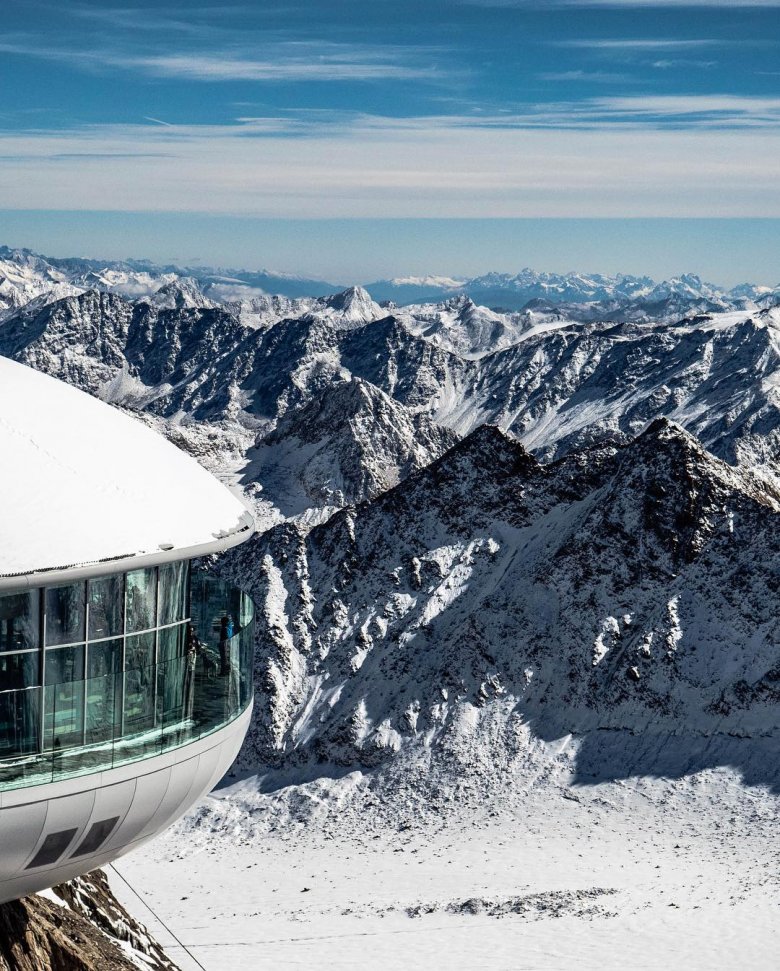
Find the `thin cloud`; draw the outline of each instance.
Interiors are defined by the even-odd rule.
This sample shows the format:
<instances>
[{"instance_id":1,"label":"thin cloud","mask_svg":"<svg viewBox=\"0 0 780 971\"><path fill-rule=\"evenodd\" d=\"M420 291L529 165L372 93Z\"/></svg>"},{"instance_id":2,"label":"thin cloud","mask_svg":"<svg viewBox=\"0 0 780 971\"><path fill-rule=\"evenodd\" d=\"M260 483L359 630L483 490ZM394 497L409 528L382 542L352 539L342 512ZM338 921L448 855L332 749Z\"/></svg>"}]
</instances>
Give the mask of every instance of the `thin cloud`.
<instances>
[{"instance_id":1,"label":"thin cloud","mask_svg":"<svg viewBox=\"0 0 780 971\"><path fill-rule=\"evenodd\" d=\"M115 211L204 212L298 218L332 217L651 216L780 216L780 186L776 177L780 130L723 131L704 128L674 132L659 128L603 127L596 130L527 129L475 124L474 120L355 118L346 131L316 130L307 139L305 151L291 138L252 130L252 124L227 126L96 126L86 129L6 134L0 137L0 208L102 209ZM624 110L627 106L621 100L601 106L604 112ZM658 114L671 106L649 103L646 108Z\"/></svg>"},{"instance_id":2,"label":"thin cloud","mask_svg":"<svg viewBox=\"0 0 780 971\"><path fill-rule=\"evenodd\" d=\"M674 68L680 68L688 70L693 68L705 70L717 66L718 62L712 60L706 61L700 60L678 59L670 59L666 58L652 62L651 66L655 69L666 70Z\"/></svg>"},{"instance_id":3,"label":"thin cloud","mask_svg":"<svg viewBox=\"0 0 780 971\"><path fill-rule=\"evenodd\" d=\"M575 39L556 42L556 46L571 48L605 50L678 50L702 48L734 43L732 41L720 41L712 39L672 39L668 38L616 39L592 38L594 39Z\"/></svg>"},{"instance_id":4,"label":"thin cloud","mask_svg":"<svg viewBox=\"0 0 780 971\"><path fill-rule=\"evenodd\" d=\"M609 72L601 72L581 70L569 70L558 72L546 72L535 75L539 80L548 81L564 82L579 81L601 83L619 82L624 83L635 80L629 76L624 74Z\"/></svg>"},{"instance_id":5,"label":"thin cloud","mask_svg":"<svg viewBox=\"0 0 780 971\"><path fill-rule=\"evenodd\" d=\"M357 81L438 79L454 76L454 72L445 72L431 63L431 48L294 42L266 46L266 57L260 58L234 53L227 54L194 52L153 55L120 54L107 51L89 51L36 46L21 42L0 42L0 52L67 63L89 71L114 69L127 70L151 76L207 82L240 81Z\"/></svg>"},{"instance_id":6,"label":"thin cloud","mask_svg":"<svg viewBox=\"0 0 780 971\"><path fill-rule=\"evenodd\" d=\"M388 79L405 80L432 78L439 73L434 67L395 63L380 56L373 60L360 58L354 51L337 54L322 55L314 60L304 57L289 57L277 60L255 59L214 55L184 54L129 58L122 61L124 66L137 68L152 75L202 81L303 81L384 80Z\"/></svg>"},{"instance_id":7,"label":"thin cloud","mask_svg":"<svg viewBox=\"0 0 780 971\"><path fill-rule=\"evenodd\" d=\"M685 95L618 97L602 99L593 103L596 109L601 108L609 113L627 116L631 118L646 118L663 120L676 119L685 120L694 127L705 126L734 127L780 127L780 98L766 97L743 97L725 94L691 96Z\"/></svg>"}]
</instances>

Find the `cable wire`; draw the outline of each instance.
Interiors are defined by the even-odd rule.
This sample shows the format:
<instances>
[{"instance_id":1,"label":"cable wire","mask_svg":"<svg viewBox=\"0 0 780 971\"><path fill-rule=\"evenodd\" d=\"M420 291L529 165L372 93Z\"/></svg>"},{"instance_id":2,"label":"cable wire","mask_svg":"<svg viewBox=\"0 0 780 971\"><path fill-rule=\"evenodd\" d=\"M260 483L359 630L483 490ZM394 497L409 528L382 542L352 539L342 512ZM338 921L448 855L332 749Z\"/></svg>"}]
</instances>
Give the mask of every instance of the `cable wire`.
<instances>
[{"instance_id":1,"label":"cable wire","mask_svg":"<svg viewBox=\"0 0 780 971\"><path fill-rule=\"evenodd\" d=\"M141 896L123 875L116 868L113 863L107 864L113 872L119 877L141 903L163 927L198 967L203 971L207 971L202 964L166 923Z\"/></svg>"}]
</instances>

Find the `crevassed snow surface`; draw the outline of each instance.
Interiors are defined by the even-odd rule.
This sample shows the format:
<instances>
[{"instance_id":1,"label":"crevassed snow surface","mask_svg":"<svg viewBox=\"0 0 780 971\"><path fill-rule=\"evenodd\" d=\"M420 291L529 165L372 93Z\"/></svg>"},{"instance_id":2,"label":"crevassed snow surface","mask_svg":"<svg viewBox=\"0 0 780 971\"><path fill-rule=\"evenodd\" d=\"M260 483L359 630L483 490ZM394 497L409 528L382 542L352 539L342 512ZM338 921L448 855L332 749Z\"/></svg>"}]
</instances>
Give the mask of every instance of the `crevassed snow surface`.
<instances>
[{"instance_id":1,"label":"crevassed snow surface","mask_svg":"<svg viewBox=\"0 0 780 971\"><path fill-rule=\"evenodd\" d=\"M246 526L248 513L240 501L191 458L138 421L53 378L4 358L0 358L0 453L4 458L0 489L0 575L14 575L97 562L105 559L155 553L164 548L188 548L211 543Z\"/></svg>"}]
</instances>

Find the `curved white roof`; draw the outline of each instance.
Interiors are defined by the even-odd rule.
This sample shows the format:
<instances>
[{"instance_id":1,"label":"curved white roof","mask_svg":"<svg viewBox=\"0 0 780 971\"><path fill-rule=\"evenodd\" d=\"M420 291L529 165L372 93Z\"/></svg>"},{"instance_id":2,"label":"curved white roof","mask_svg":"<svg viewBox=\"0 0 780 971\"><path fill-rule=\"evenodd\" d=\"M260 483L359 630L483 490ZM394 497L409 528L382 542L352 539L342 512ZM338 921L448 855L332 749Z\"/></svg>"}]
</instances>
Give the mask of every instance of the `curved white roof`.
<instances>
[{"instance_id":1,"label":"curved white roof","mask_svg":"<svg viewBox=\"0 0 780 971\"><path fill-rule=\"evenodd\" d=\"M48 582L55 578L40 575L40 571L68 570L103 563L102 568L85 570L91 573L130 569L148 563L218 551L249 537L253 529L252 517L240 501L195 461L139 421L58 380L0 356L0 587Z\"/></svg>"}]
</instances>

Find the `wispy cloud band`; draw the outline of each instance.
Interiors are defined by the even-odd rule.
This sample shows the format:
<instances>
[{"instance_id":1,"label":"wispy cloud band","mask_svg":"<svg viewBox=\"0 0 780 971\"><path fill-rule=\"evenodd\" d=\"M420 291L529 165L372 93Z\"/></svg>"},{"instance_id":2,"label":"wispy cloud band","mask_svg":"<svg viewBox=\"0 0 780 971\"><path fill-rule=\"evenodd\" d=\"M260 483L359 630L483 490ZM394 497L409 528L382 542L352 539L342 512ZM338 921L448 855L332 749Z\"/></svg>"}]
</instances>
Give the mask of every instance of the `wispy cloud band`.
<instances>
[{"instance_id":1,"label":"wispy cloud band","mask_svg":"<svg viewBox=\"0 0 780 971\"><path fill-rule=\"evenodd\" d=\"M68 132L41 131L0 136L0 208L50 208L203 212L301 218L339 217L664 216L780 216L780 189L775 172L780 140L779 128L744 131L633 129L576 130L528 129L477 124L473 120L356 118L340 127L311 129L303 152L298 141L289 137L283 119L254 121L232 126L108 126Z\"/></svg>"},{"instance_id":2,"label":"wispy cloud band","mask_svg":"<svg viewBox=\"0 0 780 971\"><path fill-rule=\"evenodd\" d=\"M108 50L102 51L39 46L23 41L0 41L0 52L64 63L88 70L121 69L149 76L207 82L232 81L266 81L270 82L418 80L440 76L442 71L431 65L430 48L326 43L282 43L264 46L265 57L257 57L241 51L140 54L121 54Z\"/></svg>"}]
</instances>

